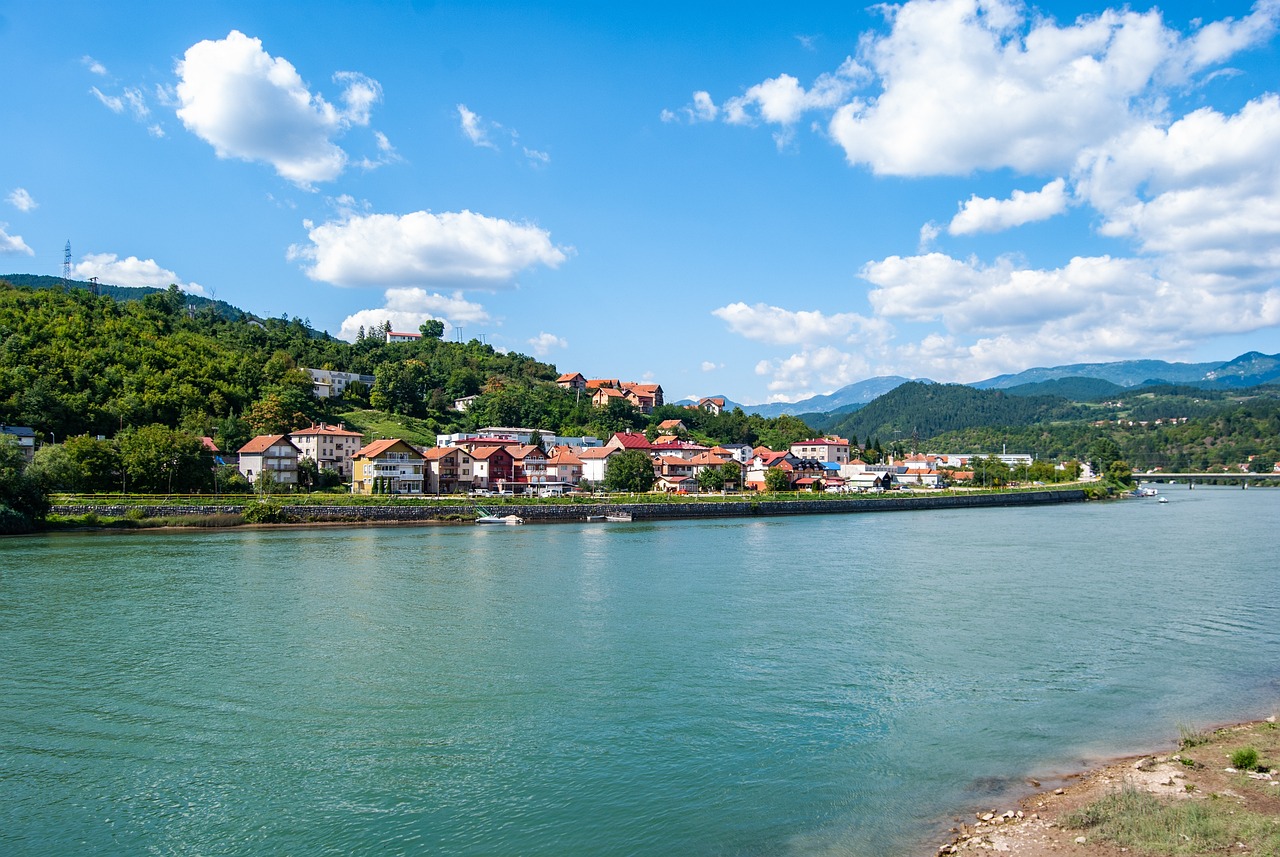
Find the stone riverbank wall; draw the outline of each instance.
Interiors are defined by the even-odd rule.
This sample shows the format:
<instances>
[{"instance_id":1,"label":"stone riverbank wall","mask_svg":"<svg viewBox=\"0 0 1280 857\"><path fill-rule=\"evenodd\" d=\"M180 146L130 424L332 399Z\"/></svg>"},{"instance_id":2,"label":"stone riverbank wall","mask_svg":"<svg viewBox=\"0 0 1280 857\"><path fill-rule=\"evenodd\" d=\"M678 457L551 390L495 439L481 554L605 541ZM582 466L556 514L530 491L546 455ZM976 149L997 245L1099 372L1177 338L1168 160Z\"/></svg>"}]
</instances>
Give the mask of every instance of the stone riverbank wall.
<instances>
[{"instance_id":1,"label":"stone riverbank wall","mask_svg":"<svg viewBox=\"0 0 1280 857\"><path fill-rule=\"evenodd\" d=\"M517 514L527 522L580 522L588 516L632 515L632 521L901 511L914 510L995 507L1014 507L1083 502L1086 494L1080 488L1000 494L946 494L775 501L763 500L618 503L510 504L487 507L497 515ZM337 522L372 523L422 522L439 521L470 522L477 514L475 505L437 505L424 498L420 504L375 506L311 505L280 505L282 523ZM91 512L103 517L123 517L132 510L146 517L169 517L241 514L245 506L208 506L191 504L123 506L54 505L52 512L63 515L83 515Z\"/></svg>"}]
</instances>

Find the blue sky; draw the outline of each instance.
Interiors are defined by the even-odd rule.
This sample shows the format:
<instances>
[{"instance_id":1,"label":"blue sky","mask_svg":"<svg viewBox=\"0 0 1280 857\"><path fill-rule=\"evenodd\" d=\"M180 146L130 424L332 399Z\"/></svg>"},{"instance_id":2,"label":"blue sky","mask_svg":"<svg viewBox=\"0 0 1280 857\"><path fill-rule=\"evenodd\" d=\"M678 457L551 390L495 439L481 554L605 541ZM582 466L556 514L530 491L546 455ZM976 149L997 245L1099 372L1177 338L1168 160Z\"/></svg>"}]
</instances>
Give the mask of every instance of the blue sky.
<instances>
[{"instance_id":1,"label":"blue sky","mask_svg":"<svg viewBox=\"0 0 1280 857\"><path fill-rule=\"evenodd\" d=\"M538 355L569 372L661 382L668 398L720 394L748 403L797 399L885 373L962 383L1035 366L1148 357L1179 361L1226 360L1248 350L1280 352L1280 0L1121 6L1078 2L1034 5L956 0L881 5L698 3L196 3L65 3L0 0L0 272L61 274L65 241L71 240L75 276L125 285L179 285L263 315L299 316L338 336L388 319L400 330L440 317L448 334Z\"/></svg>"}]
</instances>

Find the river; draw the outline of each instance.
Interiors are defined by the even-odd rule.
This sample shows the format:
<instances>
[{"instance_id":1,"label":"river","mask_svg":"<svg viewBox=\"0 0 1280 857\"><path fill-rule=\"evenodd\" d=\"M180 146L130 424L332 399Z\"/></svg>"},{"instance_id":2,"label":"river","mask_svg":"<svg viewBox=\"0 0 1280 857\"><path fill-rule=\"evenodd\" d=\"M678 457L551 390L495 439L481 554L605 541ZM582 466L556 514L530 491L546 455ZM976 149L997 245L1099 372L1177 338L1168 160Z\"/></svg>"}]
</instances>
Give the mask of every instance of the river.
<instances>
[{"instance_id":1,"label":"river","mask_svg":"<svg viewBox=\"0 0 1280 857\"><path fill-rule=\"evenodd\" d=\"M1280 694L1280 595L1275 562L1280 490L1173 486L1155 499L1045 507L622 524L309 528L58 534L0 539L0 853L43 854L887 855L921 851L952 814L1008 799L1028 776L1048 778L1111 754L1172 746L1179 728L1275 714Z\"/></svg>"}]
</instances>

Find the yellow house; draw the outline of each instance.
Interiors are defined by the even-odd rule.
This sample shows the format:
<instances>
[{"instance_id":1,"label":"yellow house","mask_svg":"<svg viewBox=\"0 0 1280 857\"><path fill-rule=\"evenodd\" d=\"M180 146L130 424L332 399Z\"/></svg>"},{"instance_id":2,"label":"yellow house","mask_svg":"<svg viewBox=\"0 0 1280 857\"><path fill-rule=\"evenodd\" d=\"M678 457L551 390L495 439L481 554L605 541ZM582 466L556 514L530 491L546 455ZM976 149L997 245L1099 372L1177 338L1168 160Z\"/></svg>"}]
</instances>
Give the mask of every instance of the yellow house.
<instances>
[{"instance_id":1,"label":"yellow house","mask_svg":"<svg viewBox=\"0 0 1280 857\"><path fill-rule=\"evenodd\" d=\"M421 494L423 490L424 456L405 441L393 438L375 441L359 450L353 457L352 494Z\"/></svg>"}]
</instances>

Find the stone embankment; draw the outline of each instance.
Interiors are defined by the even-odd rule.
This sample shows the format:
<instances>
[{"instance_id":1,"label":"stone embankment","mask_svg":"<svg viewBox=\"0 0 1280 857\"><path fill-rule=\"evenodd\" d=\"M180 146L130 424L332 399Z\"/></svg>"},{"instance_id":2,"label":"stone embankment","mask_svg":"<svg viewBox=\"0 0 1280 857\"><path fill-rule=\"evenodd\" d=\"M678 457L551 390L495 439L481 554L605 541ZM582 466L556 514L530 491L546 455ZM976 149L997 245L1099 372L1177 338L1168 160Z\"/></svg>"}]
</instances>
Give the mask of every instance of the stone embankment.
<instances>
[{"instance_id":1,"label":"stone embankment","mask_svg":"<svg viewBox=\"0 0 1280 857\"><path fill-rule=\"evenodd\" d=\"M686 519L878 512L935 509L1031 506L1085 501L1085 491L1075 489L1000 494L905 496L775 501L766 500L572 504L493 505L498 514L516 514L530 522L580 521L589 516L631 516L633 520ZM437 505L424 498L420 504L376 506L330 505L280 505L280 519L287 523L328 522L356 522L381 523L471 520L477 513L474 505ZM93 513L101 517L124 517L130 513L150 518L242 514L246 506L179 504L149 505L55 505L51 511L58 515L77 516Z\"/></svg>"}]
</instances>

